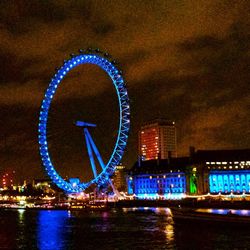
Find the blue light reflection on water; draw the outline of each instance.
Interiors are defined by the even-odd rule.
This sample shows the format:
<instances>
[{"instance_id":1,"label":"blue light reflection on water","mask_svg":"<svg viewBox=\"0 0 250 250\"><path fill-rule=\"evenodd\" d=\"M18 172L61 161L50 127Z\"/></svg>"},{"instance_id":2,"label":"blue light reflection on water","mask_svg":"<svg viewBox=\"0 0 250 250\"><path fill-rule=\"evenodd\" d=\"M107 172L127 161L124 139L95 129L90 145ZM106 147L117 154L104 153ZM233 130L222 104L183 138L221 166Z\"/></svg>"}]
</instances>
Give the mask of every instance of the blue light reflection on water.
<instances>
[{"instance_id":1,"label":"blue light reflection on water","mask_svg":"<svg viewBox=\"0 0 250 250\"><path fill-rule=\"evenodd\" d=\"M201 223L201 221L174 221L169 213L172 211L167 208L155 208L144 207L140 208L128 208L105 211L95 211L91 212L85 211L67 211L25 210L0 210L0 249L40 249L44 250L49 249L80 249L89 250L102 248L102 250L119 249L152 249L156 250L167 249L249 249L250 241L250 229L249 225L243 226L240 224L229 224L225 227L219 223L211 224ZM243 214L250 210L240 210ZM227 210L220 210L216 212L222 213Z\"/></svg>"},{"instance_id":2,"label":"blue light reflection on water","mask_svg":"<svg viewBox=\"0 0 250 250\"><path fill-rule=\"evenodd\" d=\"M241 216L250 216L250 210L243 210L227 209L198 209L195 211L200 212L216 214L220 214L224 215L229 214L233 214Z\"/></svg>"},{"instance_id":3,"label":"blue light reflection on water","mask_svg":"<svg viewBox=\"0 0 250 250\"><path fill-rule=\"evenodd\" d=\"M66 246L65 245L65 241L67 230L65 230L65 229L67 225L67 221L71 215L68 211L64 210L53 211L45 210L40 210L38 216L37 221L38 219L37 225L38 223L37 234L37 241L38 247L40 250L61 249Z\"/></svg>"},{"instance_id":4,"label":"blue light reflection on water","mask_svg":"<svg viewBox=\"0 0 250 250\"><path fill-rule=\"evenodd\" d=\"M130 208L124 208L122 209L124 213L131 212L150 212L158 214L164 214L168 216L172 216L172 214L171 209L162 207L132 207Z\"/></svg>"}]
</instances>

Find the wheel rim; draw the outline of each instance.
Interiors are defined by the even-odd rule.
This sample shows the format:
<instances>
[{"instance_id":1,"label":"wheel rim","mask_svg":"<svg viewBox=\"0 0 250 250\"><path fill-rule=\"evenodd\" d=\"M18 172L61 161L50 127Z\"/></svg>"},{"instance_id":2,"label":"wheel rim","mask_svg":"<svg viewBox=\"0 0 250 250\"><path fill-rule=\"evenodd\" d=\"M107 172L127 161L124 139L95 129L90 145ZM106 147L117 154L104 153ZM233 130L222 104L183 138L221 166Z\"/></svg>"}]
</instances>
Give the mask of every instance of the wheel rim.
<instances>
[{"instance_id":1,"label":"wheel rim","mask_svg":"<svg viewBox=\"0 0 250 250\"><path fill-rule=\"evenodd\" d=\"M69 193L78 193L83 191L92 184L100 185L108 182L110 177L114 172L116 167L120 162L124 152L127 142L130 124L130 115L129 98L124 80L121 74L115 65L109 60L102 56L90 53L92 54L79 54L66 61L56 73L52 79L45 93L45 96L42 102L39 118L38 132L40 155L46 171L51 180L60 188ZM98 66L104 70L110 77L116 90L119 106L119 128L116 143L113 151L104 169L93 179L86 183L82 182L74 186L69 182L63 179L57 172L50 158L47 140L47 124L50 106L58 86L70 70L81 64L93 64Z\"/></svg>"}]
</instances>

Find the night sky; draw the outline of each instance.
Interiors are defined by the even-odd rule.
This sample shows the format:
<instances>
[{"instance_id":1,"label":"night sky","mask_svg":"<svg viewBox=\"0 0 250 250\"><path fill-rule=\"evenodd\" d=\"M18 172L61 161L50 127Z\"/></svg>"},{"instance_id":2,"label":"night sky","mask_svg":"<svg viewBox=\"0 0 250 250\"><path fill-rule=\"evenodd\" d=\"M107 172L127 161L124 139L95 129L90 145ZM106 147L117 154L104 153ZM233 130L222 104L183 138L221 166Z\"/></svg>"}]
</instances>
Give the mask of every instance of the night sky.
<instances>
[{"instance_id":1,"label":"night sky","mask_svg":"<svg viewBox=\"0 0 250 250\"><path fill-rule=\"evenodd\" d=\"M250 6L249 1L212 0L124 1L7 1L2 0L0 4L0 55L1 64L0 71L0 172L15 170L19 179L29 179L45 177L40 161L37 138L37 128L40 105L49 82L55 71L71 53L77 53L79 48L97 47L110 53L119 64L126 80L131 101L131 131L123 162L129 169L137 158L137 133L142 122L158 117L164 117L177 122L178 156L187 155L191 145L199 149L217 149L250 148L250 117L249 56ZM83 65L71 71L60 86L52 103L49 121L49 145L51 156L56 168L62 175L79 176L84 180L90 177L88 162L81 130L74 126L74 121L79 119L96 123L98 127L90 131L105 161L112 150L116 134L118 115L117 101L115 91L110 79L103 71L95 66Z\"/></svg>"}]
</instances>

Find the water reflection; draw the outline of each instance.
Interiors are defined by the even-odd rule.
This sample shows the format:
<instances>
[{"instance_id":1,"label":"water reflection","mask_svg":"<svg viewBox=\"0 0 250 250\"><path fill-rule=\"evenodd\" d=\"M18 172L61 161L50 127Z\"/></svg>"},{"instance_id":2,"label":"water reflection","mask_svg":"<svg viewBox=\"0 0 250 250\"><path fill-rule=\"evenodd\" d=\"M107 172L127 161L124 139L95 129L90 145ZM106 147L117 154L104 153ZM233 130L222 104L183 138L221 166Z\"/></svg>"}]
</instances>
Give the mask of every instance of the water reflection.
<instances>
[{"instance_id":1,"label":"water reflection","mask_svg":"<svg viewBox=\"0 0 250 250\"><path fill-rule=\"evenodd\" d=\"M23 224L24 220L24 215L25 209L18 209L17 212L18 210L18 214L19 224Z\"/></svg>"},{"instance_id":2,"label":"water reflection","mask_svg":"<svg viewBox=\"0 0 250 250\"><path fill-rule=\"evenodd\" d=\"M43 250L64 249L85 249L83 250L103 248L101 250L120 249L152 249L156 250L165 249L249 249L250 241L250 228L228 223L226 227L219 223L211 224L200 223L199 221L173 221L170 210L166 208L135 208L131 209L119 209L101 212L75 211L17 210L0 210L0 249L39 249ZM226 210L213 209L206 211L211 212L225 213ZM248 214L250 210L233 210L233 212L240 212L243 214Z\"/></svg>"},{"instance_id":3,"label":"water reflection","mask_svg":"<svg viewBox=\"0 0 250 250\"><path fill-rule=\"evenodd\" d=\"M219 214L225 215L229 214L233 214L241 216L250 216L250 210L243 210L227 209L209 209L201 208L203 209L198 209L195 211L200 212L206 213Z\"/></svg>"},{"instance_id":4,"label":"water reflection","mask_svg":"<svg viewBox=\"0 0 250 250\"><path fill-rule=\"evenodd\" d=\"M172 245L174 242L174 226L172 221L172 223L169 221L168 221L166 226L165 231L167 243L168 244Z\"/></svg>"},{"instance_id":5,"label":"water reflection","mask_svg":"<svg viewBox=\"0 0 250 250\"><path fill-rule=\"evenodd\" d=\"M25 226L26 228L25 219L25 209L19 209L17 210L18 214L18 234L17 241L19 245L23 245L22 244L25 240Z\"/></svg>"},{"instance_id":6,"label":"water reflection","mask_svg":"<svg viewBox=\"0 0 250 250\"><path fill-rule=\"evenodd\" d=\"M133 212L150 213L162 214L163 215L172 216L172 213L170 209L169 208L155 207L133 207L131 208L123 208L123 212L128 213Z\"/></svg>"},{"instance_id":7,"label":"water reflection","mask_svg":"<svg viewBox=\"0 0 250 250\"><path fill-rule=\"evenodd\" d=\"M38 248L42 250L61 249L63 249L63 247L66 247L65 242L65 237L66 237L65 233L65 229L67 222L68 218L72 215L66 211L55 211L41 210L38 215L37 236L37 240Z\"/></svg>"}]
</instances>

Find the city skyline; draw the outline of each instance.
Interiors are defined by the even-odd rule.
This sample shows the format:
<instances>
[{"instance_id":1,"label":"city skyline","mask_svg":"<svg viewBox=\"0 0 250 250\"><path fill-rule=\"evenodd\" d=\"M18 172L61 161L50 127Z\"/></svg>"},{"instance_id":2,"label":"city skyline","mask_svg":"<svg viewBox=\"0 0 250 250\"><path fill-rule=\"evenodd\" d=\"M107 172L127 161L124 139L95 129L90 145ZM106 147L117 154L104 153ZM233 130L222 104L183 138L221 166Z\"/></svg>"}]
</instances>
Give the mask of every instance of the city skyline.
<instances>
[{"instance_id":1,"label":"city skyline","mask_svg":"<svg viewBox=\"0 0 250 250\"><path fill-rule=\"evenodd\" d=\"M37 130L40 105L49 82L55 71L71 53L77 53L78 49L97 47L113 55L114 59L118 61L128 86L128 93L131 100L131 132L123 163L129 168L137 158L137 132L144 121L163 116L176 121L178 155L187 155L189 146L194 146L198 149L239 148L250 148L249 107L249 54L249 38L248 21L249 6L246 1L229 2L217 1L162 1L149 3L126 1L115 2L91 1L77 4L73 6L69 3L60 2L20 1L18 3L4 2L0 3L1 21L0 37L1 47L1 76L0 99L1 127L0 156L0 172L10 169L15 170L18 175L37 177L43 176L43 169L38 151ZM65 161L65 168L77 161L72 170L73 175L82 171L87 160L85 156L81 167L81 154L84 145L79 132L73 125L73 121L87 117L90 122L97 122L100 132L91 131L104 156L109 154L109 147L113 147L113 139L116 129L116 95L111 82L104 72L91 66L83 65L72 73L63 83L58 92L52 114L52 136L58 131L65 137L60 142L56 139L51 142L55 151L61 151L60 156L54 151L54 157L58 164ZM106 150L102 145L109 145ZM100 135L105 135L101 141Z\"/></svg>"}]
</instances>

